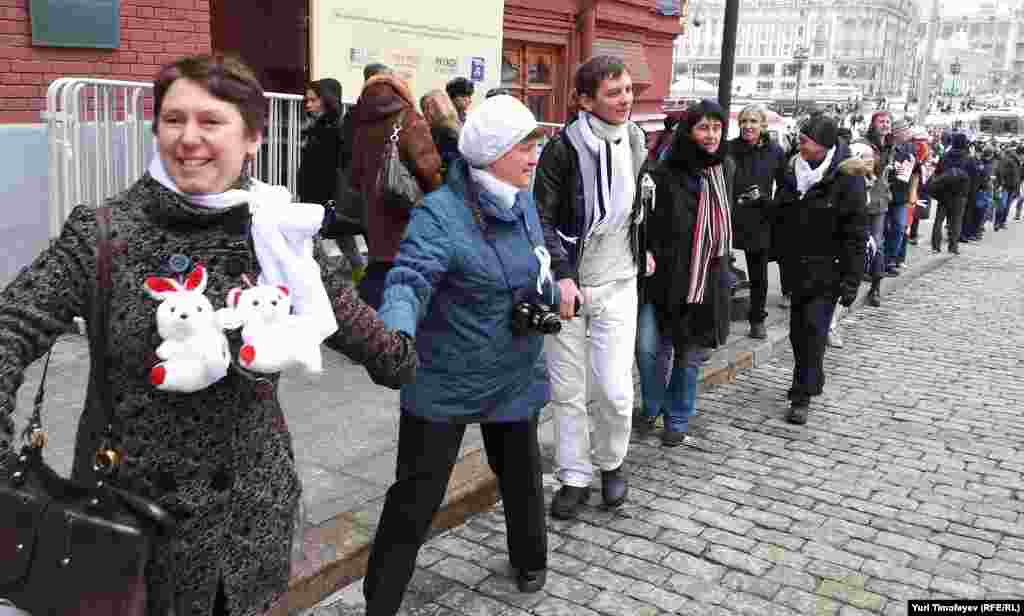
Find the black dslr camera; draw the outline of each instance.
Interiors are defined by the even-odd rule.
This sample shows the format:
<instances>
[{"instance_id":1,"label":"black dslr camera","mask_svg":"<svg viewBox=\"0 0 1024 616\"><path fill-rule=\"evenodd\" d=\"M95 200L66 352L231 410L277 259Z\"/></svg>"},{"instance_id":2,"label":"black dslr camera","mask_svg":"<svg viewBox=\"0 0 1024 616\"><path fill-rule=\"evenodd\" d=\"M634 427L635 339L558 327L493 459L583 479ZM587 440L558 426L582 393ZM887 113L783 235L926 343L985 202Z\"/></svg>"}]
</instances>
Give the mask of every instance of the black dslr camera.
<instances>
[{"instance_id":1,"label":"black dslr camera","mask_svg":"<svg viewBox=\"0 0 1024 616\"><path fill-rule=\"evenodd\" d=\"M759 186L755 185L750 187L745 191L737 196L737 205L744 205L759 200L761 197Z\"/></svg>"},{"instance_id":2,"label":"black dslr camera","mask_svg":"<svg viewBox=\"0 0 1024 616\"><path fill-rule=\"evenodd\" d=\"M521 336L532 334L556 334L560 333L562 326L559 314L546 305L542 304L524 301L513 305L511 317L511 328L514 335Z\"/></svg>"}]
</instances>

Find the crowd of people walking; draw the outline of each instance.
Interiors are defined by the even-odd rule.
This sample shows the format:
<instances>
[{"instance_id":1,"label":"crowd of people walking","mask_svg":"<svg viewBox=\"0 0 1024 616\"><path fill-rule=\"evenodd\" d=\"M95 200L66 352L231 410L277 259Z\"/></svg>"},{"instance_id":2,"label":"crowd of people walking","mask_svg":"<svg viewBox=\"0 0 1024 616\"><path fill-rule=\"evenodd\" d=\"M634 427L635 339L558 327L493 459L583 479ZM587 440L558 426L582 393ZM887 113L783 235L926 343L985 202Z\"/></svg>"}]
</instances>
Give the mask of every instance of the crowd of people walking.
<instances>
[{"instance_id":1,"label":"crowd of people walking","mask_svg":"<svg viewBox=\"0 0 1024 616\"><path fill-rule=\"evenodd\" d=\"M300 488L288 431L276 395L279 369L256 368L269 347L246 316L261 309L255 291L269 287L273 305L289 300L294 323L273 345L328 344L364 366L376 384L401 390L396 480L387 493L364 584L368 616L396 614L444 493L467 425L479 424L504 503L510 565L520 592L535 592L546 583L547 541L538 429L538 414L548 405L554 417L557 490L548 511L556 519L574 519L587 505L596 482L604 507L617 508L629 499L628 448L634 429L672 448L693 442L688 423L697 410L700 367L730 335L733 248L745 252L751 292L747 336L765 338L769 262L779 262L795 361L785 420L800 426L810 420L812 399L824 392L826 348L840 345L835 311L853 304L866 281L868 305L881 306L881 278L899 275L922 218L933 215L932 249L953 252L964 242L979 241L991 215L995 231L1006 227L1013 206L1020 221L1021 146L998 151L955 132L939 142L885 111L875 112L863 137L855 137L830 115L816 113L801 124L794 149L787 151L767 135L764 107L749 105L738 115L739 137L725 140L729 112L710 99L692 104L650 151L644 131L630 119L634 96L631 72L617 57L594 56L575 71L573 118L553 136L543 133L529 108L505 91L493 91L474 104L474 83L462 77L415 100L407 84L385 65L369 65L356 104L343 116L341 84L330 78L309 83L297 199L248 175L267 118L262 88L246 65L229 58L197 55L171 63L156 76L153 130L159 150L145 176L106 206L118 239L128 241L114 257L112 346L91 350L115 374L113 424L103 428L92 388L76 445L75 479L96 481L92 458L99 437L120 451L118 475L104 478L166 507L176 526L154 545L143 614L245 615L258 613L288 588L290 546ZM16 448L12 413L24 369L47 352L75 316L93 314L98 228L92 207L75 208L57 241L0 293L0 452ZM158 303L205 293L221 300L216 326L187 338L184 310L172 328L159 326ZM323 256L313 240L336 240L351 263L355 288L324 275ZM179 387L164 385L177 366L191 366L206 379ZM224 340L216 357L200 354L198 339ZM633 363L641 376L641 401L634 400ZM365 237L365 257L354 236Z\"/></svg>"}]
</instances>

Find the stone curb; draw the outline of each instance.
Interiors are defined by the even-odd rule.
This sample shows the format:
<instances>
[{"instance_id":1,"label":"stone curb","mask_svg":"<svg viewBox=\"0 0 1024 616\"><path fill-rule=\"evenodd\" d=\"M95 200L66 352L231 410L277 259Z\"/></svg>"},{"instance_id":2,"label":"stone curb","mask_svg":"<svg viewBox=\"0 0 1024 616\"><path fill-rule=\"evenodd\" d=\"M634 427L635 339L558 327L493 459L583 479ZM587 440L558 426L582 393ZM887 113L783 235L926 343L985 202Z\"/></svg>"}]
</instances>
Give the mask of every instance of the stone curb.
<instances>
[{"instance_id":1,"label":"stone curb","mask_svg":"<svg viewBox=\"0 0 1024 616\"><path fill-rule=\"evenodd\" d=\"M287 595L265 615L270 616L286 616L314 607L325 598L364 576L379 509L345 512L328 521L307 530L303 537L303 558L293 562L293 574ZM496 479L487 464L483 449L470 452L458 461L453 471L446 498L433 523L433 533L460 525L471 515L487 510L498 501ZM788 342L788 322L783 319L768 327L768 339L762 340L738 337L714 353L701 371L700 389L733 382L738 372L763 364ZM945 253L916 267L908 268L897 278L887 278L882 281L882 294L887 295L945 264L953 256ZM847 314L854 313L866 303L866 287L862 285L861 292ZM542 420L549 417L550 413L543 413Z\"/></svg>"}]
</instances>

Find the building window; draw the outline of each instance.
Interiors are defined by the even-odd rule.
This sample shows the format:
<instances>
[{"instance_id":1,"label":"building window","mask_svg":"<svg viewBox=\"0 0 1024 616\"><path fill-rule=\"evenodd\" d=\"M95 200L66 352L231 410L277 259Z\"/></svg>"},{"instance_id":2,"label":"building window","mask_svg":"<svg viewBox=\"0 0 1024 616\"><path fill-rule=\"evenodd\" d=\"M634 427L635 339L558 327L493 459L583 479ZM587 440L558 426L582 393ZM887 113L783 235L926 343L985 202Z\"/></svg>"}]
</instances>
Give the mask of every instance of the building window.
<instances>
[{"instance_id":1,"label":"building window","mask_svg":"<svg viewBox=\"0 0 1024 616\"><path fill-rule=\"evenodd\" d=\"M501 77L502 87L507 88L518 98L529 107L538 121L547 122L558 122L561 114L557 112L558 90L562 83L560 70L561 66L562 50L558 48L534 45L506 40L503 51Z\"/></svg>"},{"instance_id":2,"label":"building window","mask_svg":"<svg viewBox=\"0 0 1024 616\"><path fill-rule=\"evenodd\" d=\"M795 76L800 72L800 65L793 63L788 63L783 65L783 75L788 77Z\"/></svg>"},{"instance_id":3,"label":"building window","mask_svg":"<svg viewBox=\"0 0 1024 616\"><path fill-rule=\"evenodd\" d=\"M759 64L758 73L759 76L773 76L775 73L775 65L770 63L768 64Z\"/></svg>"},{"instance_id":4,"label":"building window","mask_svg":"<svg viewBox=\"0 0 1024 616\"><path fill-rule=\"evenodd\" d=\"M795 89L796 85L796 81L782 81L782 89L785 91L790 91Z\"/></svg>"},{"instance_id":5,"label":"building window","mask_svg":"<svg viewBox=\"0 0 1024 616\"><path fill-rule=\"evenodd\" d=\"M769 56L769 45L766 41L759 44L759 54L757 55L764 56Z\"/></svg>"},{"instance_id":6,"label":"building window","mask_svg":"<svg viewBox=\"0 0 1024 616\"><path fill-rule=\"evenodd\" d=\"M734 74L738 76L749 76L751 73L751 64L747 63L742 63L740 64L736 64L734 70Z\"/></svg>"},{"instance_id":7,"label":"building window","mask_svg":"<svg viewBox=\"0 0 1024 616\"><path fill-rule=\"evenodd\" d=\"M816 77L820 78L824 76L824 64L810 64L810 77Z\"/></svg>"},{"instance_id":8,"label":"building window","mask_svg":"<svg viewBox=\"0 0 1024 616\"><path fill-rule=\"evenodd\" d=\"M756 85L757 91L762 92L770 92L773 88L773 81L758 81Z\"/></svg>"},{"instance_id":9,"label":"building window","mask_svg":"<svg viewBox=\"0 0 1024 616\"><path fill-rule=\"evenodd\" d=\"M700 74L708 75L712 74L717 75L720 70L720 64L706 63L704 64L697 64L697 73Z\"/></svg>"}]
</instances>

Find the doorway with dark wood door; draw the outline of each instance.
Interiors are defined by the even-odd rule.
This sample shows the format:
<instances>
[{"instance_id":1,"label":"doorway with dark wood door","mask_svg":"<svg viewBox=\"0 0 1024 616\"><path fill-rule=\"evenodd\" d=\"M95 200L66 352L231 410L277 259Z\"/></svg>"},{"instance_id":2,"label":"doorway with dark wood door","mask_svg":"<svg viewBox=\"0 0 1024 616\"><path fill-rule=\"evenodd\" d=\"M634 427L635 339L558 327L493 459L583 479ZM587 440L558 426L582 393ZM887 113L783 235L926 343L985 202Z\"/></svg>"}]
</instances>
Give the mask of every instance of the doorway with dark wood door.
<instances>
[{"instance_id":1,"label":"doorway with dark wood door","mask_svg":"<svg viewBox=\"0 0 1024 616\"><path fill-rule=\"evenodd\" d=\"M303 94L308 75L308 0L210 0L212 45L214 51L237 55L254 70L265 91L298 94Z\"/></svg>"},{"instance_id":2,"label":"doorway with dark wood door","mask_svg":"<svg viewBox=\"0 0 1024 616\"><path fill-rule=\"evenodd\" d=\"M561 123L564 119L564 103L561 96L565 77L564 70L564 48L511 41L506 41L503 46L503 52L501 72L501 86L509 90L529 108L539 122L552 123Z\"/></svg>"}]
</instances>

